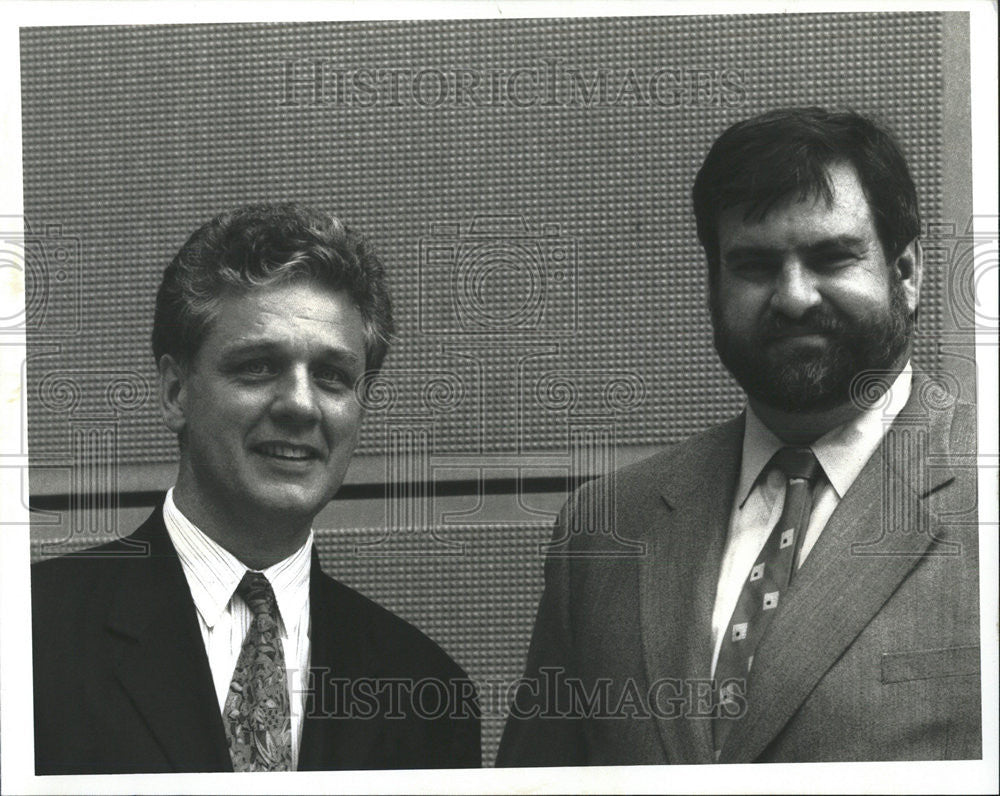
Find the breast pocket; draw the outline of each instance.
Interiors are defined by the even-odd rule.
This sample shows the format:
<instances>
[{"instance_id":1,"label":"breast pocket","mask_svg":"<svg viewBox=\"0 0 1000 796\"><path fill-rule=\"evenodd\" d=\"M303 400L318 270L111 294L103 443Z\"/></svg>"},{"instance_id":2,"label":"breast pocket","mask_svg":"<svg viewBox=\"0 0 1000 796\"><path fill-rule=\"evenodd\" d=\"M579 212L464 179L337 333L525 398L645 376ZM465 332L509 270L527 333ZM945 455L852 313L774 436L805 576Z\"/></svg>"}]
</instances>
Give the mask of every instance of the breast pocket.
<instances>
[{"instance_id":1,"label":"breast pocket","mask_svg":"<svg viewBox=\"0 0 1000 796\"><path fill-rule=\"evenodd\" d=\"M889 653L883 653L881 660L881 675L883 684L946 677L976 675L980 674L980 646L968 646Z\"/></svg>"}]
</instances>

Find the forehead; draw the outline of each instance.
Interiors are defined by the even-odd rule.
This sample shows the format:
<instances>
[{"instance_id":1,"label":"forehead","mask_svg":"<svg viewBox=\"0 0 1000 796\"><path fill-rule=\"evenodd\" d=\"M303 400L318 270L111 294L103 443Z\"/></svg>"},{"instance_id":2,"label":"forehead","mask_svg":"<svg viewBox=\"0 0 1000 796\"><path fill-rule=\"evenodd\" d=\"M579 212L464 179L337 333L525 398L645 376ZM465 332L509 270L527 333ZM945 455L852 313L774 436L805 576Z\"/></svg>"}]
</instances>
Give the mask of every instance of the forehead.
<instances>
[{"instance_id":1,"label":"forehead","mask_svg":"<svg viewBox=\"0 0 1000 796\"><path fill-rule=\"evenodd\" d=\"M203 346L225 351L257 344L289 345L316 349L331 348L357 354L364 360L364 327L360 312L346 291L335 290L311 281L295 281L223 296Z\"/></svg>"},{"instance_id":2,"label":"forehead","mask_svg":"<svg viewBox=\"0 0 1000 796\"><path fill-rule=\"evenodd\" d=\"M758 246L781 249L793 248L825 239L848 236L868 240L875 240L877 235L870 206L854 167L845 163L833 163L827 169L833 202L828 203L823 196L783 202L770 209L763 218L746 219L746 204L726 209L720 214L718 228L720 248L722 253L736 246Z\"/></svg>"}]
</instances>

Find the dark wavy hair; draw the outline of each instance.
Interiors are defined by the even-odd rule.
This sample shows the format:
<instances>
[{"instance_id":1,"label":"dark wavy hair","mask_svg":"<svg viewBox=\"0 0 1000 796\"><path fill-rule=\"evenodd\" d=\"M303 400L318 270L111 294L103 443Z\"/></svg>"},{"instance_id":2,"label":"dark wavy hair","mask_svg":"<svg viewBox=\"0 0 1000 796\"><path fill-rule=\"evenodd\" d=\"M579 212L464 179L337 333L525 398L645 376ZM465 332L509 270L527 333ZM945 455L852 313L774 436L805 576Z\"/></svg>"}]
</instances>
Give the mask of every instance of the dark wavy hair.
<instances>
[{"instance_id":1,"label":"dark wavy hair","mask_svg":"<svg viewBox=\"0 0 1000 796\"><path fill-rule=\"evenodd\" d=\"M362 317L365 335L366 369L376 371L381 367L394 331L390 299L381 262L366 240L331 214L292 204L253 204L217 216L194 232L166 268L157 295L151 346L157 363L165 353L186 364L195 356L219 312L221 297L299 279L312 279L332 289L345 291L354 301Z\"/></svg>"},{"instance_id":2,"label":"dark wavy hair","mask_svg":"<svg viewBox=\"0 0 1000 796\"><path fill-rule=\"evenodd\" d=\"M891 262L920 234L920 219L916 192L904 155L891 133L878 123L855 112L832 112L816 107L781 108L738 122L726 130L713 144L695 179L692 195L698 235L709 264L710 281L714 283L719 264L718 216L726 209L745 205L744 220L762 220L773 207L789 200L824 199L829 205L834 201L827 168L834 162L848 162L854 167L868 202L885 256Z\"/></svg>"}]
</instances>

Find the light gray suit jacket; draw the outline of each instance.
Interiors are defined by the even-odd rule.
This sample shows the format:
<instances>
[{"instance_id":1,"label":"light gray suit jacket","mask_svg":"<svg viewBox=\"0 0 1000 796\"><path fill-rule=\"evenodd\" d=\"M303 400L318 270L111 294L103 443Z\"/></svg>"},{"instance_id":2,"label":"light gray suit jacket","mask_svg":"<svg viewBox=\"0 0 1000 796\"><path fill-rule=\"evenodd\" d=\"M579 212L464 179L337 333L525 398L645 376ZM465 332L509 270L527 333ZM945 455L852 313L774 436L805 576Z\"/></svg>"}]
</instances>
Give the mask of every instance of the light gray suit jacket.
<instances>
[{"instance_id":1,"label":"light gray suit jacket","mask_svg":"<svg viewBox=\"0 0 1000 796\"><path fill-rule=\"evenodd\" d=\"M718 762L949 759L981 758L979 618L974 406L954 402L917 378L911 399L830 519L759 644L747 688L745 716L729 734ZM546 564L546 581L528 656L526 676L508 719L497 760L500 766L691 763L713 763L711 704L711 617L740 461L744 419L743 415L616 474L612 484L593 482L577 492L561 516ZM628 556L611 532L645 545L643 554ZM613 528L594 526L606 494L613 496L606 515L614 518Z\"/></svg>"}]
</instances>

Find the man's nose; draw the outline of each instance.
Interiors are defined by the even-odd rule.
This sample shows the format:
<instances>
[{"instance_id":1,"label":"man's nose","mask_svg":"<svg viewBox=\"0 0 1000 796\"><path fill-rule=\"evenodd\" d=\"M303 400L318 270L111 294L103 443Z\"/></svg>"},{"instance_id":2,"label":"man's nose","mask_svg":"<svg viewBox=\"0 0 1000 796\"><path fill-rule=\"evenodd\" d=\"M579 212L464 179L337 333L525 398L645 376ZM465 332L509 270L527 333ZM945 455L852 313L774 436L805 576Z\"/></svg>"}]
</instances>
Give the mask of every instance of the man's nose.
<instances>
[{"instance_id":1,"label":"man's nose","mask_svg":"<svg viewBox=\"0 0 1000 796\"><path fill-rule=\"evenodd\" d=\"M821 303L822 299L819 292L815 274L798 259L792 258L783 264L777 275L771 300L772 307L786 316L795 319L801 318L807 311Z\"/></svg>"},{"instance_id":2,"label":"man's nose","mask_svg":"<svg viewBox=\"0 0 1000 796\"><path fill-rule=\"evenodd\" d=\"M301 422L312 422L319 418L320 413L316 393L316 388L308 368L304 366L290 368L278 382L278 393L272 405L272 410L279 418Z\"/></svg>"}]
</instances>

